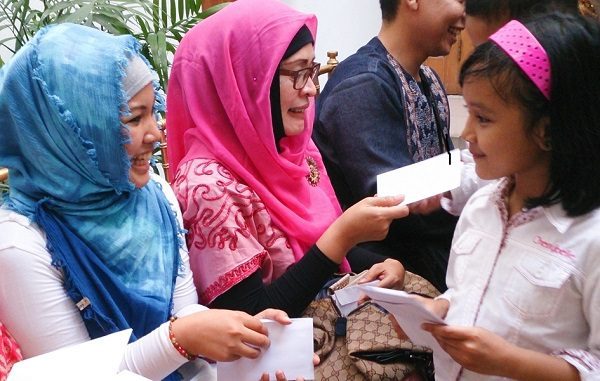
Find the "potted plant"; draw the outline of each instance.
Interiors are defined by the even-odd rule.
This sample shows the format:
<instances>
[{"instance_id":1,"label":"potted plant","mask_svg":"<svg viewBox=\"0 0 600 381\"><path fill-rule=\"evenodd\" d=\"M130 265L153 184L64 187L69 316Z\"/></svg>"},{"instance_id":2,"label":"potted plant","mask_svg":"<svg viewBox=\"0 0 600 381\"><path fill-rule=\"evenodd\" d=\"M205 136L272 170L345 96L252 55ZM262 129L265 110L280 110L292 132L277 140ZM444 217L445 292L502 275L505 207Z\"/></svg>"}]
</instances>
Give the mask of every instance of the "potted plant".
<instances>
[{"instance_id":1,"label":"potted plant","mask_svg":"<svg viewBox=\"0 0 600 381\"><path fill-rule=\"evenodd\" d=\"M169 58L175 51L180 40L188 30L202 20L224 7L227 3L220 0L205 2L210 5L220 3L205 10L202 0L155 0L151 1L135 0L75 0L71 1L43 0L33 3L28 0L0 0L0 29L3 33L0 37L0 47L14 54L41 28L48 24L68 22L83 24L107 31L113 34L132 34L142 43L142 52L157 73L162 88L167 89L170 62ZM3 175L0 179L0 197L8 191L8 182ZM161 153L158 149L154 155L158 164L162 163ZM5 63L0 56L0 67ZM6 170L0 163L0 172ZM158 173L164 174L155 166Z\"/></svg>"},{"instance_id":2,"label":"potted plant","mask_svg":"<svg viewBox=\"0 0 600 381\"><path fill-rule=\"evenodd\" d=\"M0 40L0 47L6 49L13 54L22 46L43 26L53 23L71 22L83 24L116 34L131 34L141 41L143 45L142 52L149 61L158 74L161 86L166 89L169 70L169 55L174 53L178 43L186 32L197 23L224 7L226 3L219 4L203 10L202 0L155 0L151 1L133 0L74 0L70 1L44 0L33 3L28 0L0 0L0 29L7 35ZM4 63L0 57L0 66Z\"/></svg>"}]
</instances>

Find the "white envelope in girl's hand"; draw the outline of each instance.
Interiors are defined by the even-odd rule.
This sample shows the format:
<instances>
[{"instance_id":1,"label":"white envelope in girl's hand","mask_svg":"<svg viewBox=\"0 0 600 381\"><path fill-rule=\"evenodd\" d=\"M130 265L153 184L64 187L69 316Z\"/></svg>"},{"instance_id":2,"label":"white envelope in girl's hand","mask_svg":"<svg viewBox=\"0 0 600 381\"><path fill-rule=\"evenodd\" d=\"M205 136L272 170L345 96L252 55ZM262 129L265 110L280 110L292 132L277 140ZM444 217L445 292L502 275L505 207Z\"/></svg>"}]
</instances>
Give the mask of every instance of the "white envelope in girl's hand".
<instances>
[{"instance_id":1,"label":"white envelope in girl's hand","mask_svg":"<svg viewBox=\"0 0 600 381\"><path fill-rule=\"evenodd\" d=\"M446 324L442 319L426 309L422 303L412 295L403 291L391 289L369 286L359 286L367 296L394 316L397 322L404 332L414 344L425 346L432 350L437 359L451 363L455 363L453 359L443 350L439 344L431 334L421 328L422 323L442 324Z\"/></svg>"}]
</instances>

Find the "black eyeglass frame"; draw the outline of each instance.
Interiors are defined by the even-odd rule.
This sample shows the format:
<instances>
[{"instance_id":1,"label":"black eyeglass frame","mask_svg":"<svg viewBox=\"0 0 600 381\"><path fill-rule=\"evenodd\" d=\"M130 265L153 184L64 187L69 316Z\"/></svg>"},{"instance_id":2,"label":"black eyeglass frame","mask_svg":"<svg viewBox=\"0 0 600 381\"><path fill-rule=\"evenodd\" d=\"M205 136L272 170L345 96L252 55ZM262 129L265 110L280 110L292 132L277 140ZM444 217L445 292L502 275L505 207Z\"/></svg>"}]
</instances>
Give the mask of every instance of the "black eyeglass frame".
<instances>
[{"instance_id":1,"label":"black eyeglass frame","mask_svg":"<svg viewBox=\"0 0 600 381\"><path fill-rule=\"evenodd\" d=\"M309 79L312 80L318 74L320 67L320 63L315 61L312 66L304 68L297 70L290 70L282 68L279 68L279 74L285 76L293 78L293 87L295 90L299 90L303 89L306 85ZM299 78L302 78L302 83L303 84L299 85Z\"/></svg>"}]
</instances>

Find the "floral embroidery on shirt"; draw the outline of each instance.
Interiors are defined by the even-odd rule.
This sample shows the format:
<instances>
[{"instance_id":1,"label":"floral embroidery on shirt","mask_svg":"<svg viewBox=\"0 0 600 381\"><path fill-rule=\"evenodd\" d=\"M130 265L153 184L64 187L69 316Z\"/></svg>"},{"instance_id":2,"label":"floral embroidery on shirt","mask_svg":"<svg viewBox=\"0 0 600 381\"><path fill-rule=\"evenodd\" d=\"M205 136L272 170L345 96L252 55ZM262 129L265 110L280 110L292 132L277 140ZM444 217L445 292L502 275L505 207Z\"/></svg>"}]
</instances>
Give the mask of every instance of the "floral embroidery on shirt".
<instances>
[{"instance_id":1,"label":"floral embroidery on shirt","mask_svg":"<svg viewBox=\"0 0 600 381\"><path fill-rule=\"evenodd\" d=\"M501 215L505 233L505 237L510 230L517 227L525 224L537 218L542 211L542 207L538 207L530 209L524 209L508 218L508 210L506 202L508 196L514 185L514 179L510 178L503 178L500 182L496 191L492 197L492 199L499 211Z\"/></svg>"},{"instance_id":2,"label":"floral embroidery on shirt","mask_svg":"<svg viewBox=\"0 0 600 381\"><path fill-rule=\"evenodd\" d=\"M437 110L442 126L443 134L448 134L449 118L447 98L444 90L437 77L429 67L422 65L420 69L421 80L424 86L429 86L431 93L431 104L417 83L388 52L388 60L395 70L402 84L402 101L404 110L408 147L415 163L443 153L443 143L438 135L437 122L434 114Z\"/></svg>"},{"instance_id":3,"label":"floral embroidery on shirt","mask_svg":"<svg viewBox=\"0 0 600 381\"><path fill-rule=\"evenodd\" d=\"M541 210L541 208L525 209L515 214L509 219L509 214L506 201L508 196L514 185L514 179L509 177L501 180L496 191L491 197L491 199L498 209L500 214L503 227L503 234L500 248L504 247L509 233L512 229L531 221L536 218Z\"/></svg>"},{"instance_id":4,"label":"floral embroidery on shirt","mask_svg":"<svg viewBox=\"0 0 600 381\"><path fill-rule=\"evenodd\" d=\"M267 255L267 251L263 251L260 255L255 256L251 260L240 265L234 269L218 277L219 278L202 292L200 292L200 300L211 302L223 293L258 270L262 264Z\"/></svg>"},{"instance_id":5,"label":"floral embroidery on shirt","mask_svg":"<svg viewBox=\"0 0 600 381\"><path fill-rule=\"evenodd\" d=\"M9 333L6 329L2 323L0 323L0 381L5 381L12 367L15 363L19 361L23 358L20 350L16 342Z\"/></svg>"},{"instance_id":6,"label":"floral embroidery on shirt","mask_svg":"<svg viewBox=\"0 0 600 381\"><path fill-rule=\"evenodd\" d=\"M188 236L188 241L192 240L194 246L201 249L207 246L222 248L226 246L231 250L237 250L238 240L242 237L247 237L252 234L247 220L252 220L252 225L256 227L256 233L267 235L264 244L268 247L273 245L275 240L286 237L282 232L270 225L271 221L254 218L267 209L255 193L247 185L239 183L225 167L213 160L203 162L192 169L195 176L210 176L217 175L220 179L212 184L207 183L196 185L186 192L180 192L179 196L191 196L190 200L198 212L190 216L186 214L184 225L189 227ZM225 225L226 222L230 222L233 218L235 226ZM179 183L185 181L187 177L179 176ZM208 234L201 228L211 226ZM216 204L219 208L213 208Z\"/></svg>"},{"instance_id":7,"label":"floral embroidery on shirt","mask_svg":"<svg viewBox=\"0 0 600 381\"><path fill-rule=\"evenodd\" d=\"M570 363L575 363L579 365L590 372L600 370L600 358L587 351L579 349L567 349L563 350L552 352L552 355L561 357L566 359Z\"/></svg>"},{"instance_id":8,"label":"floral embroidery on shirt","mask_svg":"<svg viewBox=\"0 0 600 381\"><path fill-rule=\"evenodd\" d=\"M261 268L263 275L263 282L268 283L282 274L294 261L293 253L286 234L274 225L270 215L261 199L250 187L238 181L234 174L214 159L195 159L182 164L178 171L175 184L176 194L183 211L184 226L188 229L187 240L194 280L202 302L208 304L235 285Z\"/></svg>"}]
</instances>

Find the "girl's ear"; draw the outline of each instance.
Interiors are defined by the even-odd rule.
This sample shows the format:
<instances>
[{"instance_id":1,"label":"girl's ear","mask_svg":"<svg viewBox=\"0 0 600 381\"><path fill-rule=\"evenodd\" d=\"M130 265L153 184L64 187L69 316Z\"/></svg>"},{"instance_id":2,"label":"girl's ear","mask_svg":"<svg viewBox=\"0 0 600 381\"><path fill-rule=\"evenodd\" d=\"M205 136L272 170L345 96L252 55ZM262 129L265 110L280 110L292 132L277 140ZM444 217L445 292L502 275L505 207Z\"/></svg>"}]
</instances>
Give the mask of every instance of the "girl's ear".
<instances>
[{"instance_id":1,"label":"girl's ear","mask_svg":"<svg viewBox=\"0 0 600 381\"><path fill-rule=\"evenodd\" d=\"M533 138L535 142L541 150L548 152L552 150L552 145L551 138L549 134L549 127L550 121L549 117L545 116L540 119L536 124L533 131Z\"/></svg>"}]
</instances>

